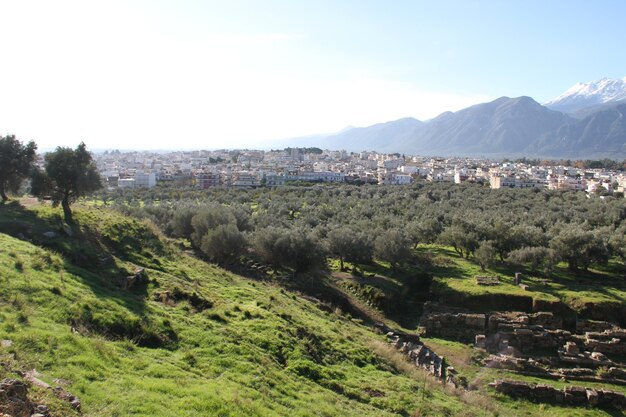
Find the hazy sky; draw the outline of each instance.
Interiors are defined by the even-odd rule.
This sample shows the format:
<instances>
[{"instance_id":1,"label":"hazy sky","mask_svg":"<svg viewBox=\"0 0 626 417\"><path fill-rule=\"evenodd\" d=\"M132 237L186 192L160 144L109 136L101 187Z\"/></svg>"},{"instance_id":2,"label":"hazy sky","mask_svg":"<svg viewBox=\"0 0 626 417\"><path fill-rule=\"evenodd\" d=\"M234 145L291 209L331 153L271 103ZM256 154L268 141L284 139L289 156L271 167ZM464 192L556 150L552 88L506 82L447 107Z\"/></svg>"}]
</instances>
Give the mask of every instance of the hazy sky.
<instances>
[{"instance_id":1,"label":"hazy sky","mask_svg":"<svg viewBox=\"0 0 626 417\"><path fill-rule=\"evenodd\" d=\"M543 103L580 81L626 76L625 31L626 1L520 0L413 1L315 0L128 1L0 0L0 134L15 134L22 140L35 139L42 148L86 142L89 148L111 149L261 147L267 140L340 130L348 125L363 126L409 116L424 119L498 97L528 95Z\"/></svg>"}]
</instances>

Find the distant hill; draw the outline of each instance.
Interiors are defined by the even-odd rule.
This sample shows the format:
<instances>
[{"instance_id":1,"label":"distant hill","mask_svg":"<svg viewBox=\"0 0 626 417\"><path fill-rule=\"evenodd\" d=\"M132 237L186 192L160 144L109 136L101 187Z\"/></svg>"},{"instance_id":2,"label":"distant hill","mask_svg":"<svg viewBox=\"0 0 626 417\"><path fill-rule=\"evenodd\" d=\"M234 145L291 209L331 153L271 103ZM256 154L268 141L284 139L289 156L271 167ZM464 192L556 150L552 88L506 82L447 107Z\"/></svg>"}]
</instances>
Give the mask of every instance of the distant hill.
<instances>
[{"instance_id":1,"label":"distant hill","mask_svg":"<svg viewBox=\"0 0 626 417\"><path fill-rule=\"evenodd\" d=\"M606 103L588 107L574 115L566 114L541 105L529 97L514 98L502 97L491 102L475 105L453 113L447 112L427 122L423 122L410 118L378 124L368 127L351 129L340 133L291 140L290 146L317 146L330 149L345 149L351 151L371 150L424 155L459 156L514 156L518 155L551 157L626 158L626 123L624 119L626 101Z\"/></svg>"},{"instance_id":2,"label":"distant hill","mask_svg":"<svg viewBox=\"0 0 626 417\"><path fill-rule=\"evenodd\" d=\"M471 155L524 153L530 144L536 141L548 139L556 129L569 122L570 118L562 113L549 110L528 97L509 98L503 97L491 102L477 105L454 113L445 113L429 122L412 141L401 144L404 152L408 152L411 148L420 153L443 155Z\"/></svg>"},{"instance_id":3,"label":"distant hill","mask_svg":"<svg viewBox=\"0 0 626 417\"><path fill-rule=\"evenodd\" d=\"M322 148L331 149L344 149L352 151L357 151L373 149L383 152L397 152L397 142L409 141L425 123L413 118L404 118L398 120L374 125L367 127L361 127L345 129L334 134L311 136L289 140L287 143L292 146L300 146L295 143L310 143Z\"/></svg>"}]
</instances>

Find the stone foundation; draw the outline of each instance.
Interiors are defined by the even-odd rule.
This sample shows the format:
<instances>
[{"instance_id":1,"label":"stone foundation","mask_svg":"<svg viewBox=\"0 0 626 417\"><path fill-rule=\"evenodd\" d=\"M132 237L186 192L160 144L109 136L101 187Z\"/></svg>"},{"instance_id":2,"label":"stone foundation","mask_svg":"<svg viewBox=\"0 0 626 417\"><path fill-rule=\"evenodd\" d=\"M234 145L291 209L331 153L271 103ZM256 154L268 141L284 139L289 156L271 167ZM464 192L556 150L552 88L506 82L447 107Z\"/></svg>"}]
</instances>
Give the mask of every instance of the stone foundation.
<instances>
[{"instance_id":1,"label":"stone foundation","mask_svg":"<svg viewBox=\"0 0 626 417\"><path fill-rule=\"evenodd\" d=\"M497 380L489 384L492 388L501 393L517 398L528 399L535 402L559 404L566 405L614 408L621 410L626 409L626 395L612 391L600 389L598 390L579 387L567 387L562 390L543 384L529 384L524 382L518 381Z\"/></svg>"},{"instance_id":2,"label":"stone foundation","mask_svg":"<svg viewBox=\"0 0 626 417\"><path fill-rule=\"evenodd\" d=\"M626 356L626 330L617 328L609 329L602 332L586 332L585 334L584 347L589 350L606 354L613 354L615 355Z\"/></svg>"},{"instance_id":3,"label":"stone foundation","mask_svg":"<svg viewBox=\"0 0 626 417\"><path fill-rule=\"evenodd\" d=\"M439 337L463 341L471 341L477 333L484 333L486 325L486 314L456 313L432 313L420 319L420 325L424 330L423 334L427 336Z\"/></svg>"},{"instance_id":4,"label":"stone foundation","mask_svg":"<svg viewBox=\"0 0 626 417\"><path fill-rule=\"evenodd\" d=\"M524 375L555 379L563 378L584 381L626 385L626 371L621 363L621 358L626 357L626 330L620 328L613 323L587 320L578 320L575 326L567 324L573 331L563 330L564 323L561 315L550 312L541 311L532 313L520 312L493 312L477 314L463 309L449 309L435 303L426 303L420 322L421 334L466 342L473 339L475 348L483 349L493 354L484 362L487 367L507 369ZM571 402L582 401L580 393L573 392L566 395L562 393L555 396L563 395ZM547 395L542 387L539 395ZM599 393L598 401L603 402L602 397Z\"/></svg>"}]
</instances>

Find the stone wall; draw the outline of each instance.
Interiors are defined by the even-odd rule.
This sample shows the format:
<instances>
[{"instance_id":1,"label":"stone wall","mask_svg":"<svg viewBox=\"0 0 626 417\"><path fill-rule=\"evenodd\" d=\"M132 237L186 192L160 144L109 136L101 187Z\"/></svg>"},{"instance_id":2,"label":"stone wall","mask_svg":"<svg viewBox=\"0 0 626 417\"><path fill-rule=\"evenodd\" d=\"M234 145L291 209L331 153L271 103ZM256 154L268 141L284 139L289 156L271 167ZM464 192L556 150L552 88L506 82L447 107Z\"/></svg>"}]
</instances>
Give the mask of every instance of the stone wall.
<instances>
[{"instance_id":1,"label":"stone wall","mask_svg":"<svg viewBox=\"0 0 626 417\"><path fill-rule=\"evenodd\" d=\"M622 356L626 356L626 330L617 328L606 330L602 332L586 332L583 344L585 348L591 351L598 352L605 354L612 354Z\"/></svg>"},{"instance_id":2,"label":"stone wall","mask_svg":"<svg viewBox=\"0 0 626 417\"><path fill-rule=\"evenodd\" d=\"M455 369L445 363L445 358L439 356L420 341L418 336L414 335L408 335L389 331L386 335L392 346L407 356L407 359L417 367L424 369L432 376L438 380L447 383L456 388L467 388L467 382L464 377L458 375Z\"/></svg>"},{"instance_id":3,"label":"stone wall","mask_svg":"<svg viewBox=\"0 0 626 417\"><path fill-rule=\"evenodd\" d=\"M522 398L537 402L567 405L600 407L611 408L622 410L626 409L626 397L624 394L608 390L598 389L600 390L578 387L566 387L561 390L548 385L540 384L531 384L519 381L497 380L489 385L497 391L516 398Z\"/></svg>"},{"instance_id":4,"label":"stone wall","mask_svg":"<svg viewBox=\"0 0 626 417\"><path fill-rule=\"evenodd\" d=\"M509 348L515 348L520 354L529 353L536 349L556 349L560 348L569 342L575 343L582 350L612 355L626 356L626 331L609 322L582 320L578 321L576 327L579 332L585 330L584 334L576 334L562 329L563 321L560 316L550 312L527 313L523 312L506 312L472 313L462 309L449 309L435 303L426 303L420 322L420 331L424 336L445 338L465 342L476 341L477 345L495 354Z\"/></svg>"},{"instance_id":5,"label":"stone wall","mask_svg":"<svg viewBox=\"0 0 626 417\"><path fill-rule=\"evenodd\" d=\"M485 366L504 368L526 375L547 378L569 378L587 381L624 384L626 371L620 362L621 358L626 357L626 331L609 322L579 320L569 327L574 331L563 330L564 321L560 315L543 311L531 313L523 312L503 312L473 313L465 309L450 309L435 303L426 303L420 322L420 330L424 336L432 336L466 342L474 338L474 345L491 353L491 357L485 362Z\"/></svg>"},{"instance_id":6,"label":"stone wall","mask_svg":"<svg viewBox=\"0 0 626 417\"><path fill-rule=\"evenodd\" d=\"M504 334L508 336L491 338L491 346L497 350L497 345L501 339L512 339L511 343L520 349L525 350L535 347L554 347L561 346L563 341L569 334L555 329L561 329L562 323L561 318L549 312L528 313L516 312L494 312L485 314L462 311L446 311L441 306L428 304L420 320L420 326L423 336L439 337L466 342L473 341L477 335L484 334L489 335Z\"/></svg>"},{"instance_id":7,"label":"stone wall","mask_svg":"<svg viewBox=\"0 0 626 417\"><path fill-rule=\"evenodd\" d=\"M577 320L576 325L576 332L580 333L593 332L602 332L606 330L610 330L616 328L615 324L608 322L604 321L600 321L588 320L580 319L582 320Z\"/></svg>"},{"instance_id":8,"label":"stone wall","mask_svg":"<svg viewBox=\"0 0 626 417\"><path fill-rule=\"evenodd\" d=\"M486 323L486 314L456 313L432 313L421 317L420 323L424 336L439 337L463 341L472 341L477 333L485 333Z\"/></svg>"}]
</instances>

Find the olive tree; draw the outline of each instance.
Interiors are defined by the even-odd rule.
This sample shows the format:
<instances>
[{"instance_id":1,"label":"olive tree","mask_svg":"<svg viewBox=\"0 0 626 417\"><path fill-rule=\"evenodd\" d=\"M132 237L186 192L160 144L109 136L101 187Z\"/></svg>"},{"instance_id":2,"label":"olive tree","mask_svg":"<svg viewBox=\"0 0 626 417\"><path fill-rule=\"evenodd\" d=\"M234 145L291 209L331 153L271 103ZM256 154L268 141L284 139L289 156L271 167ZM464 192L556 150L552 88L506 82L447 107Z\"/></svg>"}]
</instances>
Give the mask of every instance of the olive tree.
<instances>
[{"instance_id":1,"label":"olive tree","mask_svg":"<svg viewBox=\"0 0 626 417\"><path fill-rule=\"evenodd\" d=\"M214 229L208 231L202 239L200 249L210 260L219 264L226 264L237 261L245 252L247 247L247 243L245 237L237 228L234 224L224 224L218 226Z\"/></svg>"},{"instance_id":2,"label":"olive tree","mask_svg":"<svg viewBox=\"0 0 626 417\"><path fill-rule=\"evenodd\" d=\"M55 207L60 204L63 209L65 220L69 223L73 223L70 205L80 198L102 187L100 176L91 154L84 143L80 143L74 150L68 147L57 147L55 151L45 155L45 171L36 170L33 174L32 181L32 193L40 198L49 197Z\"/></svg>"},{"instance_id":3,"label":"olive tree","mask_svg":"<svg viewBox=\"0 0 626 417\"><path fill-rule=\"evenodd\" d=\"M32 168L35 159L37 146L33 141L28 142L26 145L22 144L13 134L5 137L0 137L0 196L3 202L8 200L7 192L17 192L22 182L28 175Z\"/></svg>"},{"instance_id":4,"label":"olive tree","mask_svg":"<svg viewBox=\"0 0 626 417\"><path fill-rule=\"evenodd\" d=\"M340 262L340 268L344 270L344 261L359 263L367 263L371 261L373 250L372 242L364 235L346 227L330 230L327 236L328 248L331 254L338 257Z\"/></svg>"},{"instance_id":5,"label":"olive tree","mask_svg":"<svg viewBox=\"0 0 626 417\"><path fill-rule=\"evenodd\" d=\"M496 250L493 245L491 241L482 241L474 253L474 258L481 268L482 271L485 271L485 269L493 264L494 258L496 254Z\"/></svg>"},{"instance_id":6,"label":"olive tree","mask_svg":"<svg viewBox=\"0 0 626 417\"><path fill-rule=\"evenodd\" d=\"M405 262L410 259L412 255L410 247L410 241L402 231L397 229L391 229L382 233L376 238L374 248L374 254L378 259L389 262L394 269L400 264Z\"/></svg>"}]
</instances>

